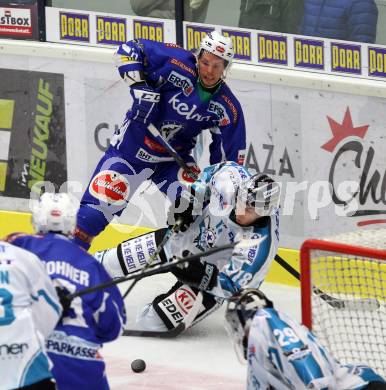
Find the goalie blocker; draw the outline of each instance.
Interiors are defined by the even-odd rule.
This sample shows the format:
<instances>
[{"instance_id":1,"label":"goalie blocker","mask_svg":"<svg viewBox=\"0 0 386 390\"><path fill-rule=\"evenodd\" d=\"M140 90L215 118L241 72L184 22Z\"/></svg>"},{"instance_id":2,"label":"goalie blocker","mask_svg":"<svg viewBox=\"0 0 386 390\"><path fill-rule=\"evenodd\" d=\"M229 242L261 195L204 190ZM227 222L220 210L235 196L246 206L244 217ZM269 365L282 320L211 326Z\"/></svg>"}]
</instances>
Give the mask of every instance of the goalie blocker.
<instances>
[{"instance_id":1,"label":"goalie blocker","mask_svg":"<svg viewBox=\"0 0 386 390\"><path fill-rule=\"evenodd\" d=\"M180 322L184 321L193 308L198 313L192 321L192 325L203 319L222 304L222 299L217 298L203 291L203 299L196 302L199 290L209 290L216 284L218 273L216 265L198 260L185 265L177 266L170 271L180 280L166 293L158 296L151 303L144 307L137 319L137 325L142 329L165 331L177 327ZM123 276L142 269L151 261L152 265L168 262L162 249L156 259L152 257L168 229L161 229L154 232L144 234L135 238L120 243L117 247L95 253L95 258L104 265L110 276L114 278ZM202 307L194 308L197 303ZM191 254L187 252L185 256Z\"/></svg>"}]
</instances>

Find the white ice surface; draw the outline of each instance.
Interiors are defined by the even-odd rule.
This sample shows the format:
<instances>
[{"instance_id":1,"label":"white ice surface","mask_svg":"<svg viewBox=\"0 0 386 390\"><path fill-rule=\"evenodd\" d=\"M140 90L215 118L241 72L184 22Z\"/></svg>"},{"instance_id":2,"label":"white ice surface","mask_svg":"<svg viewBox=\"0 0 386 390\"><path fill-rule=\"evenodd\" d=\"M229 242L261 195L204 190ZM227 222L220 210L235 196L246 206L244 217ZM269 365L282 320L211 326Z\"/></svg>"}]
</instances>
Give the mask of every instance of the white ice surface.
<instances>
[{"instance_id":1,"label":"white ice surface","mask_svg":"<svg viewBox=\"0 0 386 390\"><path fill-rule=\"evenodd\" d=\"M107 373L111 389L136 389L183 390L240 390L245 389L246 367L240 364L233 349L232 344L224 327L224 306L203 321L174 339L165 339L130 337L121 336L118 340L104 345L102 351L107 367ZM157 293L166 292L174 282L173 276L161 275L142 280L125 299L129 323L132 324L138 311L145 303L150 302ZM285 286L264 283L262 289L274 302L276 307L291 315L296 319L300 321L300 296L299 289ZM141 373L134 373L129 366L133 360L139 358L145 360L147 366L145 371ZM130 282L121 285L121 289L124 293Z\"/></svg>"}]
</instances>

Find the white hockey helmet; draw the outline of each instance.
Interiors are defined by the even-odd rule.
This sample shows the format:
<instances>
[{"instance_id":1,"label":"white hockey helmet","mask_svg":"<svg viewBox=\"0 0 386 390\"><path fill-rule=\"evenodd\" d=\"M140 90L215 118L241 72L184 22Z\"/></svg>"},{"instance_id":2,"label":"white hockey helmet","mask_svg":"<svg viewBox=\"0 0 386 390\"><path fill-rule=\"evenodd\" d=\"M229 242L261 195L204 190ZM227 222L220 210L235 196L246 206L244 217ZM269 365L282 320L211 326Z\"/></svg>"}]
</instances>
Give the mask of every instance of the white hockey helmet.
<instances>
[{"instance_id":1,"label":"white hockey helmet","mask_svg":"<svg viewBox=\"0 0 386 390\"><path fill-rule=\"evenodd\" d=\"M36 232L45 233L52 231L61 233L67 236L72 234L75 228L76 222L76 217L79 204L75 197L65 193L47 193L42 194L38 202L36 202L32 208L32 224Z\"/></svg>"},{"instance_id":2,"label":"white hockey helmet","mask_svg":"<svg viewBox=\"0 0 386 390\"><path fill-rule=\"evenodd\" d=\"M225 69L227 69L230 64L232 60L234 55L234 51L232 41L230 37L226 37L220 34L216 30L208 33L201 41L200 46L197 52L198 59L203 51L211 53L225 60Z\"/></svg>"},{"instance_id":3,"label":"white hockey helmet","mask_svg":"<svg viewBox=\"0 0 386 390\"><path fill-rule=\"evenodd\" d=\"M257 289L249 288L242 290L229 299L227 305L225 315L225 326L233 342L237 356L241 363L245 363L247 359L248 343L249 329L256 312L261 308L273 308L273 303L264 294L263 292Z\"/></svg>"},{"instance_id":4,"label":"white hockey helmet","mask_svg":"<svg viewBox=\"0 0 386 390\"><path fill-rule=\"evenodd\" d=\"M239 187L236 200L238 204L244 207L247 206L253 207L258 215L263 216L271 216L279 205L280 197L280 185L268 176L261 173L259 173L252 176L247 180L242 182Z\"/></svg>"}]
</instances>

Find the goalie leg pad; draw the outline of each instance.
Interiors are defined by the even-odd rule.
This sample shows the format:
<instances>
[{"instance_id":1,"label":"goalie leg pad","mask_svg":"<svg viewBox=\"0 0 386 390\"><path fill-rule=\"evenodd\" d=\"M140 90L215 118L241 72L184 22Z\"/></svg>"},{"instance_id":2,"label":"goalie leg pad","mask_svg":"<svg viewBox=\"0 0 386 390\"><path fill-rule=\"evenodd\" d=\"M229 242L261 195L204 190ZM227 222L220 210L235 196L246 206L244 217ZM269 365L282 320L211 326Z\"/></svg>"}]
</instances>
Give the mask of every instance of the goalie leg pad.
<instances>
[{"instance_id":1,"label":"goalie leg pad","mask_svg":"<svg viewBox=\"0 0 386 390\"><path fill-rule=\"evenodd\" d=\"M138 271L146 266L151 259L152 264L156 264L167 261L163 251L156 258L152 259L152 257L156 250L159 243L166 232L167 229L160 229L154 232L147 233L132 239L130 239L121 243L115 248L95 253L95 258L100 262L101 262L111 277L115 278L127 275L132 272Z\"/></svg>"},{"instance_id":2,"label":"goalie leg pad","mask_svg":"<svg viewBox=\"0 0 386 390\"><path fill-rule=\"evenodd\" d=\"M143 268L151 261L152 264L157 264L165 261L166 260L163 254L157 255L154 259L152 258L157 248L158 243L162 240L163 235L166 233L166 229L160 229L159 231L144 234L133 239L125 241L118 245L117 250L118 259L124 274L125 275Z\"/></svg>"},{"instance_id":3,"label":"goalie leg pad","mask_svg":"<svg viewBox=\"0 0 386 390\"><path fill-rule=\"evenodd\" d=\"M155 311L166 326L170 330L178 326L178 324L186 318L196 302L197 296L199 290L186 284L179 282L177 282L167 293L157 296L154 300L152 304ZM204 297L197 314L193 321L192 325L200 321L216 309L222 305L211 295L202 291Z\"/></svg>"}]
</instances>

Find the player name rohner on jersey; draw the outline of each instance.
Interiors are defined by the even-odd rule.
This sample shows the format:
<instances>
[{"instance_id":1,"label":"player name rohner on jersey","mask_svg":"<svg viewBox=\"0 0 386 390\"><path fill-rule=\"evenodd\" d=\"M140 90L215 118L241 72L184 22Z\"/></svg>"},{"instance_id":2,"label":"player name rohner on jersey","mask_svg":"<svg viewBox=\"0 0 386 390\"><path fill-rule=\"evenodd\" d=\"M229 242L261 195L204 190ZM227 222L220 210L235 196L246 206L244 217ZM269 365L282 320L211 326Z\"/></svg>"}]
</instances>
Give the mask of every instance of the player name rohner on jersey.
<instances>
[{"instance_id":1,"label":"player name rohner on jersey","mask_svg":"<svg viewBox=\"0 0 386 390\"><path fill-rule=\"evenodd\" d=\"M89 273L83 270L78 269L70 264L64 261L58 261L50 260L45 263L47 273L50 275L55 274L59 274L67 277L73 281L80 284L85 286L89 286Z\"/></svg>"}]
</instances>

